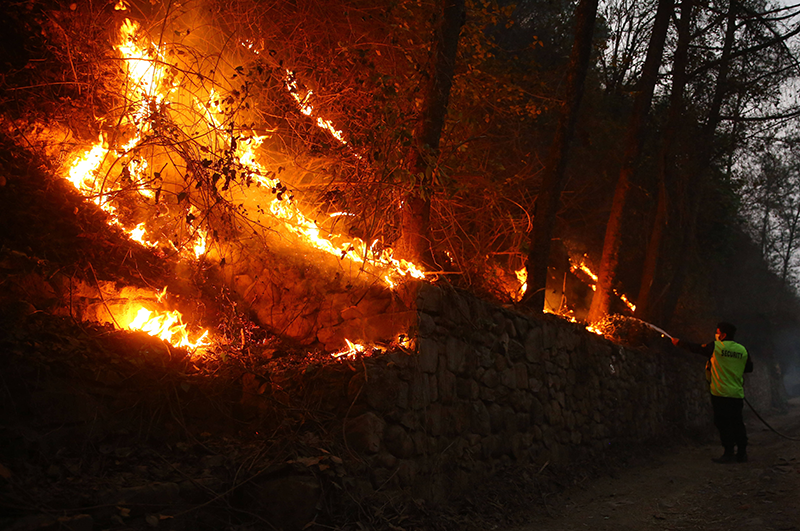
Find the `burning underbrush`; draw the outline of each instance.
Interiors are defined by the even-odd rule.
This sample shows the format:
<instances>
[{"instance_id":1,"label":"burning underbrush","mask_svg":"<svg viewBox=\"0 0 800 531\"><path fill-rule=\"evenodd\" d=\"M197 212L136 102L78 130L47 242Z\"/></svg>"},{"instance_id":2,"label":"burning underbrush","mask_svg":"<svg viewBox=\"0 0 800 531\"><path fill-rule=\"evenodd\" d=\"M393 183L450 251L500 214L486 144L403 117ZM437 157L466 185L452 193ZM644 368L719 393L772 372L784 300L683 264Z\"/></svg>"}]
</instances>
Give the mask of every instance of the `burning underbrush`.
<instances>
[{"instance_id":1,"label":"burning underbrush","mask_svg":"<svg viewBox=\"0 0 800 531\"><path fill-rule=\"evenodd\" d=\"M378 235L347 235L354 213L305 204L301 184L309 166L323 160L293 151L291 138L298 135L280 115L296 115L310 137L323 137L338 150L349 150L341 133L316 110L312 91L259 44L234 39L206 20L202 11L181 7L137 21L128 18L128 3L117 4L109 55L117 65L117 88L105 92L116 101L94 124L94 140L61 123L16 119L6 132L18 142L40 147L53 167L85 200L75 211L99 209L106 217L105 232L116 231L166 265L169 275L146 280L148 293L136 292L127 306L119 302L125 287L109 290L94 281L105 311L88 316L125 328L147 330L176 344L201 349L217 341L210 332L187 333L186 317L173 313L149 314L176 310L155 307L176 290L185 300L212 283L271 332L309 344L320 343L330 350L350 348L350 341L388 341L406 330L409 306L391 293L403 279L426 277L415 265L397 257ZM368 322L375 310L399 317L389 327ZM353 151L348 155L357 167L362 157ZM352 320L340 317L349 308ZM271 109L254 107L267 101Z\"/></svg>"}]
</instances>

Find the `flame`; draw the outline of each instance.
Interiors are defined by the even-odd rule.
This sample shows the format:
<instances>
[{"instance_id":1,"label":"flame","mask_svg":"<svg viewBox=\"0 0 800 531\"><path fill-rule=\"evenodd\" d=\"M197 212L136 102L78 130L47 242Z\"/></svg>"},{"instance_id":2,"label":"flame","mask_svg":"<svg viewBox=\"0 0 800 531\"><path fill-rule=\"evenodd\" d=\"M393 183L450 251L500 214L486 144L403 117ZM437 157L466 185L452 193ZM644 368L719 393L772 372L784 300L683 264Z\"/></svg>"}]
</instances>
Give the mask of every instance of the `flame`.
<instances>
[{"instance_id":1,"label":"flame","mask_svg":"<svg viewBox=\"0 0 800 531\"><path fill-rule=\"evenodd\" d=\"M235 140L229 114L222 107L223 98L213 89L199 88L200 92L178 99L183 94L177 65L168 60L170 49L152 42L138 23L125 19L120 26L118 43L113 46L122 59L126 80L120 91L127 105L113 121L120 126L113 136L101 134L96 143L72 157L66 177L75 188L109 215L109 224L120 228L130 239L150 248L170 246L181 251L183 257L197 259L205 255L209 247L208 232L191 221L203 215L196 204L189 204L186 220L191 229L182 242L162 241L147 230L156 223L142 222L131 228L132 222L121 221L117 213L136 211L130 208L119 208L117 202L125 198L159 203L161 173L150 166L161 163L143 158L144 149L158 133L157 125L162 118L179 119L170 109L178 104L195 114L188 119L187 134L205 149L213 145L216 132L230 130L230 143L234 162L238 162L237 173L258 185L261 190L282 190L270 202L268 212L282 222L283 227L311 247L338 258L362 265L393 289L404 276L423 280L427 274L416 265L395 256L391 248L379 247L376 240L369 245L360 239L325 234L315 221L308 218L280 180L259 161L257 151L272 130L263 135L237 130ZM207 331L194 341L190 339L179 312L154 312L140 305L125 325L129 329L142 330L178 346L193 348L206 344ZM348 144L342 131L336 128L332 121L321 117L313 104L314 91L301 89L293 72L286 70L285 86L298 104L300 112L314 119L317 126L326 131L343 145ZM361 344L348 342L348 350L341 355L352 356L367 349ZM125 12L129 6L128 0L118 0L114 9ZM121 178L110 175L112 168L122 168ZM354 216L346 211L331 216ZM200 144L210 137L209 146Z\"/></svg>"},{"instance_id":2,"label":"flame","mask_svg":"<svg viewBox=\"0 0 800 531\"><path fill-rule=\"evenodd\" d=\"M578 264L570 257L570 271L576 274L580 271L589 278L592 282L585 282L596 292L596 284L599 279L586 263L586 256L584 255ZM527 271L525 265L521 269L514 271L519 284L518 291L511 296L517 301L521 300L527 289ZM611 290L633 313L637 307L629 300L625 294L621 294L616 290ZM578 322L570 312L556 311L551 311L545 308L545 312L557 315L572 322ZM599 335L604 335L600 329L592 325L589 325L585 328L589 331Z\"/></svg>"},{"instance_id":3,"label":"flame","mask_svg":"<svg viewBox=\"0 0 800 531\"><path fill-rule=\"evenodd\" d=\"M149 102L143 100L153 99L160 104L166 96L158 91L166 74L165 68L162 66L161 57L157 46L152 42L148 48L143 48L138 45L140 28L138 23L125 19L121 26L120 31L121 42L115 47L121 54L125 61L126 73L128 81L132 81L134 89L143 99L139 108L139 113L146 113Z\"/></svg>"},{"instance_id":4,"label":"flame","mask_svg":"<svg viewBox=\"0 0 800 531\"><path fill-rule=\"evenodd\" d=\"M347 347L340 351L332 354L333 358L347 358L354 359L357 355L362 354L366 351L366 347L362 344L358 343L354 343L347 339L345 339Z\"/></svg>"},{"instance_id":5,"label":"flame","mask_svg":"<svg viewBox=\"0 0 800 531\"><path fill-rule=\"evenodd\" d=\"M600 329L595 326L590 324L586 326L586 330L601 336L605 335Z\"/></svg>"},{"instance_id":6,"label":"flame","mask_svg":"<svg viewBox=\"0 0 800 531\"><path fill-rule=\"evenodd\" d=\"M632 312L635 312L636 309L636 305L629 301L625 294L619 294L615 289L614 293L617 294L621 301L627 305Z\"/></svg>"},{"instance_id":7,"label":"flame","mask_svg":"<svg viewBox=\"0 0 800 531\"><path fill-rule=\"evenodd\" d=\"M162 52L155 43L148 41L141 36L142 30L138 23L125 19L120 28L120 43L114 46L124 59L128 85L128 100L138 102L132 116L126 115L124 123L135 124L135 133L115 156L122 157L138 146L151 128L151 117L169 105L169 95L180 86L177 82L169 83ZM383 248L379 253L358 238L336 244L322 232L315 222L306 217L289 193L285 198L280 194L269 204L269 211L277 218L283 221L286 228L310 246L341 259L345 259L387 271L379 276L389 287L394 288L402 277L425 279L425 274L416 264L394 257L392 248ZM70 172L70 181L85 196L94 196L94 201L112 216L111 224L123 226L116 216L116 209L104 197L102 191L96 190L98 169L110 152L101 135L99 142L83 155L76 159ZM280 179L267 177L271 173L257 160L256 151L267 136L251 134L236 143L235 156L247 175L260 185L273 190L282 186ZM298 104L302 113L312 117L316 112L310 101L314 93L310 89L302 96L294 73L286 69L285 85ZM198 104L210 129L222 129L223 123L217 116L222 114L220 95L211 88L206 104ZM145 197L154 198L153 190L142 184L147 168L147 161L135 159L128 161L126 166L138 192ZM145 226L143 222L132 229L122 229L134 240L145 246L158 247L162 243L146 235ZM196 229L191 252L197 259L206 252L208 245L206 232ZM341 131L329 120L317 117L316 123L343 144L347 144ZM338 215L352 215L344 212Z\"/></svg>"},{"instance_id":8,"label":"flame","mask_svg":"<svg viewBox=\"0 0 800 531\"><path fill-rule=\"evenodd\" d=\"M574 273L577 271L581 271L591 278L595 284L599 280L598 276L585 264L586 257L584 256L581 260L580 264L574 264L570 258L571 263L570 270ZM592 284L592 289L595 290L596 286Z\"/></svg>"},{"instance_id":9,"label":"flame","mask_svg":"<svg viewBox=\"0 0 800 531\"><path fill-rule=\"evenodd\" d=\"M593 280L594 284L590 284L593 291L596 291L596 284L599 280L598 277L585 263L586 258L584 255L579 265L571 264L571 272L581 271L587 275ZM629 300L625 294L620 294L616 289L612 289L613 293L633 312L635 312L636 306Z\"/></svg>"},{"instance_id":10,"label":"flame","mask_svg":"<svg viewBox=\"0 0 800 531\"><path fill-rule=\"evenodd\" d=\"M207 236L206 232L198 228L196 240L193 247L193 252L196 258L198 259L206 253L207 249Z\"/></svg>"},{"instance_id":11,"label":"flame","mask_svg":"<svg viewBox=\"0 0 800 531\"><path fill-rule=\"evenodd\" d=\"M314 108L310 101L313 95L313 91L309 89L304 96L301 96L294 72L287 69L286 74L285 82L287 89L299 105L301 113L307 116L312 116L314 113ZM322 129L327 131L343 145L347 144L342 131L338 130L330 120L326 120L318 116L316 122L317 126Z\"/></svg>"},{"instance_id":12,"label":"flame","mask_svg":"<svg viewBox=\"0 0 800 531\"><path fill-rule=\"evenodd\" d=\"M197 339L191 341L187 329L187 325L182 322L182 315L177 311L155 312L139 306L132 320L122 326L127 329L141 331L165 341L176 347L185 348L195 350L209 345L208 338L208 330L204 331Z\"/></svg>"},{"instance_id":13,"label":"flame","mask_svg":"<svg viewBox=\"0 0 800 531\"><path fill-rule=\"evenodd\" d=\"M94 203L107 213L114 215L116 209L109 203L103 199L103 195L100 191L95 189L97 185L96 173L102 163L106 157L108 152L108 147L101 133L98 140L99 141L81 156L76 158L72 163L68 173L67 180L83 195L88 198L91 198Z\"/></svg>"},{"instance_id":14,"label":"flame","mask_svg":"<svg viewBox=\"0 0 800 531\"><path fill-rule=\"evenodd\" d=\"M130 239L139 243L144 246L154 248L159 244L150 241L146 239L146 231L144 227L145 223L144 222L137 225L134 229L130 230L123 229L125 233L129 235Z\"/></svg>"},{"instance_id":15,"label":"flame","mask_svg":"<svg viewBox=\"0 0 800 531\"><path fill-rule=\"evenodd\" d=\"M515 274L520 284L520 286L517 292L514 296L515 300L519 301L526 292L528 287L527 280L527 269L524 265L523 267L515 272Z\"/></svg>"}]
</instances>

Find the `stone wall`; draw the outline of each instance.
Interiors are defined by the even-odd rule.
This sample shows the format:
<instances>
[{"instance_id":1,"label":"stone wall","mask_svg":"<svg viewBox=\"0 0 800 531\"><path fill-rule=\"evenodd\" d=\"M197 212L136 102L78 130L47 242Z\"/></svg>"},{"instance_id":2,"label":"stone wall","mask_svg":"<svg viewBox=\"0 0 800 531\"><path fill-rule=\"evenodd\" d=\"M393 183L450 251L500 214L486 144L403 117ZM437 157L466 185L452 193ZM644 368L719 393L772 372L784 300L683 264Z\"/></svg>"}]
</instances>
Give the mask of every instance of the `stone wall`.
<instances>
[{"instance_id":1,"label":"stone wall","mask_svg":"<svg viewBox=\"0 0 800 531\"><path fill-rule=\"evenodd\" d=\"M418 318L417 352L397 353L365 359L362 372L355 373L347 386L353 402L345 422L345 440L351 450L361 455L373 488L411 488L422 497L441 498L444 493L457 491L500 464L512 462L563 463L596 457L613 445L647 442L674 432L708 428L711 418L701 358L672 347L665 339L648 349L635 350L617 345L574 324L552 316L525 317L445 286L422 284L417 298Z\"/></svg>"}]
</instances>

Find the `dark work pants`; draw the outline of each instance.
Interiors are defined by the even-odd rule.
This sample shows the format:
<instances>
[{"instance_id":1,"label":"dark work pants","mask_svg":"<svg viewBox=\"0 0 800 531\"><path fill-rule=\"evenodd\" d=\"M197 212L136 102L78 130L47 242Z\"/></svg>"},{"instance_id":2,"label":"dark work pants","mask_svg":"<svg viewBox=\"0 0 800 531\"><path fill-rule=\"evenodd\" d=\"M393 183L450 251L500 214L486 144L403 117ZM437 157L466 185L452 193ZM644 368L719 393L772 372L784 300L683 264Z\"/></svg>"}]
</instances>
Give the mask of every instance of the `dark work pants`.
<instances>
[{"instance_id":1,"label":"dark work pants","mask_svg":"<svg viewBox=\"0 0 800 531\"><path fill-rule=\"evenodd\" d=\"M748 442L746 430L743 420L743 399L738 398L722 397L711 395L711 399L714 413L714 423L718 430L720 435L720 439L726 453L733 453L734 446L737 446L740 453L744 453Z\"/></svg>"}]
</instances>

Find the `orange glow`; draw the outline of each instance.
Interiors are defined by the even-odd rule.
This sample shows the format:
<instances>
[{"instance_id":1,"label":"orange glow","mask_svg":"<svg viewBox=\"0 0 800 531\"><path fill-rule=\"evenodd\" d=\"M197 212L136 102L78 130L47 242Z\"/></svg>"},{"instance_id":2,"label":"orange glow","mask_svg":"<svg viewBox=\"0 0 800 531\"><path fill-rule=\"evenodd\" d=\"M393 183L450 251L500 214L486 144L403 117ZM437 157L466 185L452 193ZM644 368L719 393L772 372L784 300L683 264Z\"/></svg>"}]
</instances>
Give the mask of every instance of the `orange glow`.
<instances>
[{"instance_id":1,"label":"orange glow","mask_svg":"<svg viewBox=\"0 0 800 531\"><path fill-rule=\"evenodd\" d=\"M283 236L293 235L304 244L334 257L357 264L393 289L404 278L426 279L426 273L414 264L395 256L392 249L358 239L327 233L298 203L273 171L262 163L259 149L274 130L258 133L239 125L241 116L233 114L225 102L232 97L217 85L213 87L194 82L192 64L180 63L186 49L153 42L139 23L125 19L120 28L114 49L122 60L125 82L119 91L125 103L116 116L106 118L104 123L119 125L115 131L104 130L97 142L72 156L66 169L66 177L75 188L109 215L109 225L118 227L132 240L147 248L177 249L183 259L201 259L214 242L207 227L196 221L207 219L208 213L202 203L202 194L187 186L196 182L179 179L192 172L189 162L212 162L222 149L227 149L238 176L249 183L225 194L227 187L217 191L235 207L245 209L246 201L262 205L266 214L280 221L265 224ZM126 328L145 331L178 346L193 348L206 344L207 333L191 341L177 312L152 313L150 309L139 305L128 319L117 320ZM329 120L322 117L313 103L314 92L300 87L293 73L286 70L285 85L303 113L343 145L347 145L344 133ZM157 141L165 124L174 128L183 148L210 155L196 155L192 158L176 157ZM363 345L348 343L349 349L340 355L351 356L366 349ZM118 11L128 9L128 0L119 0L115 6ZM213 71L199 76L214 84ZM346 211L331 216L354 216ZM276 188L283 192L270 197Z\"/></svg>"},{"instance_id":2,"label":"orange glow","mask_svg":"<svg viewBox=\"0 0 800 531\"><path fill-rule=\"evenodd\" d=\"M527 282L527 270L525 266L514 272L519 282L520 286L517 293L514 296L514 300L518 301L522 299L523 295L526 293L528 285Z\"/></svg>"},{"instance_id":3,"label":"orange glow","mask_svg":"<svg viewBox=\"0 0 800 531\"><path fill-rule=\"evenodd\" d=\"M176 347L194 350L209 345L208 338L208 330L204 331L197 339L191 341L187 329L187 325L182 322L182 315L177 311L155 312L140 306L136 309L133 319L122 325L125 329L141 331L165 341Z\"/></svg>"},{"instance_id":4,"label":"orange glow","mask_svg":"<svg viewBox=\"0 0 800 531\"><path fill-rule=\"evenodd\" d=\"M614 293L618 295L622 302L626 304L633 313L636 309L636 305L629 301L625 294L618 294L615 289Z\"/></svg>"},{"instance_id":5,"label":"orange glow","mask_svg":"<svg viewBox=\"0 0 800 531\"><path fill-rule=\"evenodd\" d=\"M572 263L570 268L573 273L579 270L583 272L588 276L596 283L598 280L598 276L594 274L591 270L585 263L585 255L582 259L580 264L576 265ZM593 289L596 287L592 285ZM573 261L570 259L571 262Z\"/></svg>"},{"instance_id":6,"label":"orange glow","mask_svg":"<svg viewBox=\"0 0 800 531\"><path fill-rule=\"evenodd\" d=\"M118 160L137 147L151 130L151 116L169 106L171 94L181 87L176 81L169 82L163 54L156 44L145 38L139 24L126 19L120 27L120 43L114 47L123 56L127 80L127 100L135 103L132 115L125 115L122 123L134 125L135 132L123 145L123 151L113 153ZM297 203L291 196L271 199L268 212L282 221L286 229L297 236L308 245L336 257L384 271L377 276L393 289L404 276L423 280L426 274L413 263L394 257L392 248L384 248L379 252L358 238L336 244L311 220L302 213ZM80 192L93 200L112 216L111 224L123 226L116 216L116 209L97 188L99 168L110 151L102 136L99 142L73 163L69 179ZM266 137L249 133L236 142L235 158L255 182L269 190L281 186L281 180L267 176L273 174L259 162L256 152ZM218 117L224 117L220 102L223 98L212 87L204 105L195 98L209 131L221 129L223 124ZM144 183L148 165L146 160L132 159L127 162L126 167L138 193L147 198L153 198L155 194ZM314 93L309 90L302 97L293 73L287 70L285 84L305 115L314 116L315 110L310 101ZM158 247L163 243L148 235L142 222L133 229L122 228L134 240L145 246ZM207 233L197 228L194 233L193 242L187 249L196 259L204 255L208 248ZM345 145L343 133L335 128L331 121L317 117L316 124ZM193 204L190 211L194 216L198 211Z\"/></svg>"},{"instance_id":7,"label":"orange glow","mask_svg":"<svg viewBox=\"0 0 800 531\"><path fill-rule=\"evenodd\" d=\"M604 333L598 328L592 325L587 325L585 329L600 336L604 336Z\"/></svg>"},{"instance_id":8,"label":"orange glow","mask_svg":"<svg viewBox=\"0 0 800 531\"><path fill-rule=\"evenodd\" d=\"M570 257L570 271L575 274L580 279L583 277L577 273L579 272L588 277L592 282L585 282L595 292L597 287L598 276L592 271L586 263L586 256L583 256L578 264ZM511 295L515 301L520 301L527 290L527 271L524 265L521 269L514 271L518 284L517 292ZM562 311L551 311L545 308L545 313L551 313L572 322L577 322L574 316L568 310L566 313ZM613 290L613 292L633 313L637 307L625 295ZM599 329L589 324L586 329L598 335L604 335Z\"/></svg>"},{"instance_id":9,"label":"orange glow","mask_svg":"<svg viewBox=\"0 0 800 531\"><path fill-rule=\"evenodd\" d=\"M366 347L363 345L358 343L354 343L347 339L345 340L347 347L340 351L332 354L333 358L347 358L354 359L358 354L362 354L366 351Z\"/></svg>"}]
</instances>

